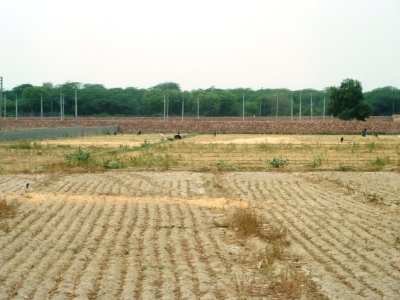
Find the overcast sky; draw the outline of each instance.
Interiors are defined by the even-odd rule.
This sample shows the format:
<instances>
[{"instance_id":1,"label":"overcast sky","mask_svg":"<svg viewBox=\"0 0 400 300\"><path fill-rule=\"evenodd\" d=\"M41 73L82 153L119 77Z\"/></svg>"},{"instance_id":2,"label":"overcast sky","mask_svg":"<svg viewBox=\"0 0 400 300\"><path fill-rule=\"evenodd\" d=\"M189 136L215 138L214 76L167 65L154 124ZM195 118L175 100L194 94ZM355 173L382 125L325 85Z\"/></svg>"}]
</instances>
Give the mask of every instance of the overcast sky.
<instances>
[{"instance_id":1,"label":"overcast sky","mask_svg":"<svg viewBox=\"0 0 400 300\"><path fill-rule=\"evenodd\" d=\"M360 80L365 90L386 86L400 87L400 0L189 0L112 0L14 0L2 2L0 8L0 76L4 77L5 89L24 83L40 85L44 82L62 83L69 81L103 84L107 87L132 87L147 88L162 82L171 81L179 83L183 89L188 90L213 86L220 88L248 87L253 89L268 88L287 88L291 89L312 88L320 89L338 84L347 77Z\"/></svg>"}]
</instances>

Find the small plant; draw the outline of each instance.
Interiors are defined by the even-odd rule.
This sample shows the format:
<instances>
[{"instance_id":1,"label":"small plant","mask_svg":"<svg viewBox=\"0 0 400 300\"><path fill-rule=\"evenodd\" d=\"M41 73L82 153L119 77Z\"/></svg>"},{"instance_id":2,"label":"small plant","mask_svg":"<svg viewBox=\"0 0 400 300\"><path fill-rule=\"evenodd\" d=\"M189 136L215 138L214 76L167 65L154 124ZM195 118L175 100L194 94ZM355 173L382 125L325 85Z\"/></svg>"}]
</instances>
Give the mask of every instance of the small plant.
<instances>
[{"instance_id":1,"label":"small plant","mask_svg":"<svg viewBox=\"0 0 400 300\"><path fill-rule=\"evenodd\" d=\"M244 236L256 236L260 234L260 227L261 221L257 215L256 215L255 211L249 208L241 208L235 210L235 211L230 218L229 224L232 229L239 232Z\"/></svg>"},{"instance_id":2,"label":"small plant","mask_svg":"<svg viewBox=\"0 0 400 300\"><path fill-rule=\"evenodd\" d=\"M144 141L140 146L144 148L146 148L150 146L152 144L146 140L144 140Z\"/></svg>"},{"instance_id":3,"label":"small plant","mask_svg":"<svg viewBox=\"0 0 400 300\"><path fill-rule=\"evenodd\" d=\"M123 163L121 161L109 160L104 160L102 164L103 168L108 169L120 169L124 167Z\"/></svg>"},{"instance_id":4,"label":"small plant","mask_svg":"<svg viewBox=\"0 0 400 300\"><path fill-rule=\"evenodd\" d=\"M372 161L372 164L376 166L383 167L388 164L390 163L390 158L387 156L383 157L376 157L376 160Z\"/></svg>"},{"instance_id":5,"label":"small plant","mask_svg":"<svg viewBox=\"0 0 400 300\"><path fill-rule=\"evenodd\" d=\"M22 140L14 143L12 143L7 146L7 148L12 149L22 149L26 150L37 149L42 149L43 147L40 143L28 141L29 140Z\"/></svg>"},{"instance_id":6,"label":"small plant","mask_svg":"<svg viewBox=\"0 0 400 300\"><path fill-rule=\"evenodd\" d=\"M218 171L222 171L235 170L235 169L234 165L230 163L223 160L219 160L216 164L216 167Z\"/></svg>"},{"instance_id":7,"label":"small plant","mask_svg":"<svg viewBox=\"0 0 400 300\"><path fill-rule=\"evenodd\" d=\"M17 210L17 206L16 203L8 203L5 197L1 197L3 198L0 198L0 220L4 218L11 217L15 216Z\"/></svg>"},{"instance_id":8,"label":"small plant","mask_svg":"<svg viewBox=\"0 0 400 300\"><path fill-rule=\"evenodd\" d=\"M286 268L285 272L280 274L278 280L276 284L276 288L280 293L284 294L287 299L295 299L300 298L302 289L307 283L307 277L303 274L294 269Z\"/></svg>"},{"instance_id":9,"label":"small plant","mask_svg":"<svg viewBox=\"0 0 400 300\"><path fill-rule=\"evenodd\" d=\"M376 145L373 141L372 143L368 143L367 146L367 150L368 148L369 153L372 153L376 147Z\"/></svg>"},{"instance_id":10,"label":"small plant","mask_svg":"<svg viewBox=\"0 0 400 300\"><path fill-rule=\"evenodd\" d=\"M316 168L321 166L323 161L323 157L322 154L317 154L315 155L314 155L312 160L310 164L310 165L312 168Z\"/></svg>"},{"instance_id":11,"label":"small plant","mask_svg":"<svg viewBox=\"0 0 400 300\"><path fill-rule=\"evenodd\" d=\"M368 202L376 204L384 202L383 201L383 197L375 193L371 193L366 191L363 191L363 195L366 199Z\"/></svg>"},{"instance_id":12,"label":"small plant","mask_svg":"<svg viewBox=\"0 0 400 300\"><path fill-rule=\"evenodd\" d=\"M338 168L336 169L339 171L343 172L350 171L352 170L351 166L345 165L342 163L340 163Z\"/></svg>"},{"instance_id":13,"label":"small plant","mask_svg":"<svg viewBox=\"0 0 400 300\"><path fill-rule=\"evenodd\" d=\"M88 151L83 151L79 146L78 148L75 152L68 154L65 155L65 159L66 159L68 165L72 165L76 164L80 165L81 164L87 164L91 158L91 153Z\"/></svg>"},{"instance_id":14,"label":"small plant","mask_svg":"<svg viewBox=\"0 0 400 300\"><path fill-rule=\"evenodd\" d=\"M286 160L282 158L273 158L273 160L269 161L269 163L272 167L277 168L282 168L287 164L287 160Z\"/></svg>"},{"instance_id":15,"label":"small plant","mask_svg":"<svg viewBox=\"0 0 400 300\"><path fill-rule=\"evenodd\" d=\"M282 260L284 257L284 248L282 245L278 244L273 244L272 247L266 247L262 253L257 266L258 268L259 269L263 267L267 267L268 268L272 266L276 260Z\"/></svg>"},{"instance_id":16,"label":"small plant","mask_svg":"<svg viewBox=\"0 0 400 300\"><path fill-rule=\"evenodd\" d=\"M264 143L266 144L261 144L258 146L260 151L264 151L266 152L274 150L274 147L272 145L268 144Z\"/></svg>"}]
</instances>

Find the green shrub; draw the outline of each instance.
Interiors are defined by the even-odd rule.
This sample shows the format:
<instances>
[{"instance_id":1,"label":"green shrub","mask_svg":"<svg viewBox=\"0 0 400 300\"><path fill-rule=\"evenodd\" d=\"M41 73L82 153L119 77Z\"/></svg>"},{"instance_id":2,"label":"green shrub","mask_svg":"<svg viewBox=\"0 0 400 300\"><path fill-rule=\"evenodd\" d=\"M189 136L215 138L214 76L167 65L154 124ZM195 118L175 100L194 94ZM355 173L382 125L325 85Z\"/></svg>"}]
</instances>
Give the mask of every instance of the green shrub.
<instances>
[{"instance_id":1,"label":"green shrub","mask_svg":"<svg viewBox=\"0 0 400 300\"><path fill-rule=\"evenodd\" d=\"M146 148L150 146L152 144L146 140L144 140L144 141L141 145L141 147Z\"/></svg>"},{"instance_id":2,"label":"green shrub","mask_svg":"<svg viewBox=\"0 0 400 300\"><path fill-rule=\"evenodd\" d=\"M216 164L216 167L218 171L222 171L235 170L235 166L232 164L223 160L219 160Z\"/></svg>"},{"instance_id":3,"label":"green shrub","mask_svg":"<svg viewBox=\"0 0 400 300\"><path fill-rule=\"evenodd\" d=\"M75 152L68 154L65 155L65 158L67 162L67 164L71 164L69 165L76 163L80 164L83 163L88 163L91 158L91 153L88 151L84 151L79 147L77 148Z\"/></svg>"},{"instance_id":4,"label":"green shrub","mask_svg":"<svg viewBox=\"0 0 400 300\"><path fill-rule=\"evenodd\" d=\"M121 161L117 160L104 160L102 164L103 168L108 169L120 169L124 167L124 165Z\"/></svg>"},{"instance_id":5,"label":"green shrub","mask_svg":"<svg viewBox=\"0 0 400 300\"><path fill-rule=\"evenodd\" d=\"M390 158L387 156L383 157L377 157L376 160L372 161L372 165L373 165L377 166L382 167L390 163Z\"/></svg>"},{"instance_id":6,"label":"green shrub","mask_svg":"<svg viewBox=\"0 0 400 300\"><path fill-rule=\"evenodd\" d=\"M314 155L312 160L310 164L311 167L314 168L319 167L321 166L323 161L323 157L322 154L317 154L315 155Z\"/></svg>"},{"instance_id":7,"label":"green shrub","mask_svg":"<svg viewBox=\"0 0 400 300\"><path fill-rule=\"evenodd\" d=\"M282 158L273 158L273 160L269 161L269 163L272 167L277 168L282 168L287 164L287 160Z\"/></svg>"}]
</instances>

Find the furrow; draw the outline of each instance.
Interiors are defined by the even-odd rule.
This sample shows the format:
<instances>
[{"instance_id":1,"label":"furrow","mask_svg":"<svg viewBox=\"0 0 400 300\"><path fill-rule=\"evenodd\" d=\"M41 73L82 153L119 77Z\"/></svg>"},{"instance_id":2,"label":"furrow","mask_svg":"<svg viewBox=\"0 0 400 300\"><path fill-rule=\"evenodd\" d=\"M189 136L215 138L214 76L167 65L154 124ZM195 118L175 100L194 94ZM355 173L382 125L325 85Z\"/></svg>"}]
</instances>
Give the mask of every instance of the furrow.
<instances>
[{"instance_id":1,"label":"furrow","mask_svg":"<svg viewBox=\"0 0 400 300\"><path fill-rule=\"evenodd\" d=\"M66 234L67 234L65 228L67 228L73 223L74 219L80 210L82 205L77 203L69 204L72 207L68 213L64 213L64 209L56 214L62 216L58 219L53 219L53 222L45 224L41 224L43 228L39 228L43 236L37 236L27 245L20 246L24 248L14 257L8 261L7 265L2 268L2 274L5 274L6 279L4 289L1 289L0 296L4 290L6 294L15 293L25 277L27 277L30 272L34 272L34 269L47 254L51 250L56 246L57 242Z\"/></svg>"},{"instance_id":2,"label":"furrow","mask_svg":"<svg viewBox=\"0 0 400 300\"><path fill-rule=\"evenodd\" d=\"M71 290L69 285L60 284L60 285L56 293L61 294L59 296L68 297L72 290L74 297L91 298L98 292L95 289L97 282L102 270L101 267L107 255L108 246L112 240L114 233L114 225L118 222L121 206L117 206L115 202L110 203L106 200L102 203L105 207L106 212L101 220L102 225L98 228L96 228L95 234L94 243L89 245L88 249L90 252L90 257L88 257L88 262L84 265L86 266L75 281L75 289Z\"/></svg>"},{"instance_id":3,"label":"furrow","mask_svg":"<svg viewBox=\"0 0 400 300\"><path fill-rule=\"evenodd\" d=\"M94 213L94 209L95 203L83 203L82 208L74 218L74 221L64 229L67 233L58 240L54 248L45 255L35 267L34 271L29 273L18 292L18 295L31 299L38 286L42 286L44 282L47 278L52 278L51 273L53 266L59 263L65 266L69 266L71 262L71 258L75 255L77 250L74 245L82 233L84 239L87 233L83 229L85 228L82 226ZM66 255L65 260L62 260L64 254Z\"/></svg>"},{"instance_id":4,"label":"furrow","mask_svg":"<svg viewBox=\"0 0 400 300\"><path fill-rule=\"evenodd\" d=\"M32 298L37 299L44 299L53 296L62 290L67 291L70 296L73 296L74 286L74 282L85 267L90 259L89 245L93 242L96 236L95 234L97 227L101 224L101 220L105 212L103 203L97 201L93 212L87 220L83 224L84 228L79 235L70 246L71 250L65 253L52 270L51 269L41 285L41 288L36 291ZM71 260L70 264L64 263Z\"/></svg>"}]
</instances>

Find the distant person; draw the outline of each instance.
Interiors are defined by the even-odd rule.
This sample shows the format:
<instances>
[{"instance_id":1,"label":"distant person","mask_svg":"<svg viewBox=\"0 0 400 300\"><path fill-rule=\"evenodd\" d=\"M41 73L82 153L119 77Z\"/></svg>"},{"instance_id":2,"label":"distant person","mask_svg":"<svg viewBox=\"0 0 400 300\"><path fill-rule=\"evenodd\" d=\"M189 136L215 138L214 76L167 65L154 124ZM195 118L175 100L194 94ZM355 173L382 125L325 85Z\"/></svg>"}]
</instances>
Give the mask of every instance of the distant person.
<instances>
[{"instance_id":1,"label":"distant person","mask_svg":"<svg viewBox=\"0 0 400 300\"><path fill-rule=\"evenodd\" d=\"M213 136L216 137L217 133L218 132L214 131Z\"/></svg>"},{"instance_id":2,"label":"distant person","mask_svg":"<svg viewBox=\"0 0 400 300\"><path fill-rule=\"evenodd\" d=\"M344 139L345 138L341 137L340 142L343 143Z\"/></svg>"},{"instance_id":3,"label":"distant person","mask_svg":"<svg viewBox=\"0 0 400 300\"><path fill-rule=\"evenodd\" d=\"M142 134L141 130L140 132L139 130L137 134L138 136Z\"/></svg>"},{"instance_id":4,"label":"distant person","mask_svg":"<svg viewBox=\"0 0 400 300\"><path fill-rule=\"evenodd\" d=\"M362 137L367 137L367 130L365 127L362 132Z\"/></svg>"}]
</instances>

